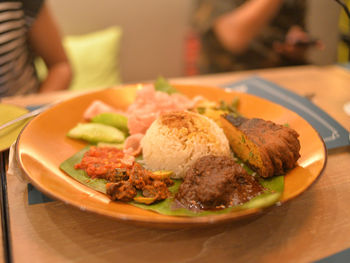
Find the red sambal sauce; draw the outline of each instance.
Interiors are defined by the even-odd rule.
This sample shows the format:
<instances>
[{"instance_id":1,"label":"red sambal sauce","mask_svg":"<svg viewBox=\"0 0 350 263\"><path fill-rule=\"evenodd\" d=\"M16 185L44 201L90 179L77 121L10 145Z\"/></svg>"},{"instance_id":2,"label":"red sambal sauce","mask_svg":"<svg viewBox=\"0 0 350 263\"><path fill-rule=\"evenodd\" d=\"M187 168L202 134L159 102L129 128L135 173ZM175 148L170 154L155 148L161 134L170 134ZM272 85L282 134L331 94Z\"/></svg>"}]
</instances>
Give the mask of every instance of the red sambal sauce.
<instances>
[{"instance_id":1,"label":"red sambal sauce","mask_svg":"<svg viewBox=\"0 0 350 263\"><path fill-rule=\"evenodd\" d=\"M124 154L123 150L118 149L114 147L100 147L92 146L84 155L80 163L75 165L75 169L82 169L86 171L87 175L93 179L98 178L105 179L110 181L109 174L116 169L129 168L133 165L134 160L133 156L128 155Z\"/></svg>"},{"instance_id":2,"label":"red sambal sauce","mask_svg":"<svg viewBox=\"0 0 350 263\"><path fill-rule=\"evenodd\" d=\"M134 161L136 159L132 156L124 153L123 150L111 147L100 147L92 146L84 155L80 163L74 165L75 169L82 169L86 171L87 175L93 179L99 178L107 180L106 189L106 194L113 200L127 201L138 200L138 202L150 204L156 201L163 200L169 197L170 193L168 187L173 185L173 181L167 177L161 177L146 169ZM142 196L135 199L138 190L142 192Z\"/></svg>"}]
</instances>

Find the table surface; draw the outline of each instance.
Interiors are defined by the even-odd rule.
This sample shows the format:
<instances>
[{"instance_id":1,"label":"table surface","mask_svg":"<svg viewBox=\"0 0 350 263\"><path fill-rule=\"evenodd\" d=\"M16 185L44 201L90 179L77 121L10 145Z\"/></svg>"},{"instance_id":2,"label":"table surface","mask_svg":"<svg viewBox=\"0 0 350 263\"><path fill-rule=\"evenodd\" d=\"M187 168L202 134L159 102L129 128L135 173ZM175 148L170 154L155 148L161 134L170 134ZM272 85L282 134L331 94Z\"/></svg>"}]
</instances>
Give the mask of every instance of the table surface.
<instances>
[{"instance_id":1,"label":"table surface","mask_svg":"<svg viewBox=\"0 0 350 263\"><path fill-rule=\"evenodd\" d=\"M350 152L348 148L329 153L327 166L323 174L313 186L296 199L279 207L274 207L259 215L246 219L225 224L203 228L170 230L136 226L116 221L102 216L84 212L58 201L33 205L28 205L27 194L27 183L14 175L8 174L7 178L11 228L12 254L14 262L27 262L29 258L34 262L103 262L112 260L118 262L243 262L310 262L326 257L350 247L350 212L349 208L350 198ZM343 105L350 100L350 72L336 66L319 67L315 66L296 67L221 74L171 79L175 83L217 85L233 82L255 74L302 95L314 94L312 101L338 121L350 131L350 118L343 110ZM78 95L78 93L58 92L52 94L7 98L1 101L22 106L45 103Z\"/></svg>"}]
</instances>

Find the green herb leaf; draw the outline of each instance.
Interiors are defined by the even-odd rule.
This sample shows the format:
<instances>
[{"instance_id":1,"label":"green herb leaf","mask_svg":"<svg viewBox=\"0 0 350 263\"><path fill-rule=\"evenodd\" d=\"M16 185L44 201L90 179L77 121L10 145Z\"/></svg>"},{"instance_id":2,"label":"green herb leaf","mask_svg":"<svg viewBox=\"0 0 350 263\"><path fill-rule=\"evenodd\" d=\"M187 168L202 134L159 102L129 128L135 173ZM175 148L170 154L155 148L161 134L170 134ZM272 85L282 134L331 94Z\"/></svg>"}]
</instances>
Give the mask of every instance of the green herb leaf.
<instances>
[{"instance_id":1,"label":"green herb leaf","mask_svg":"<svg viewBox=\"0 0 350 263\"><path fill-rule=\"evenodd\" d=\"M166 79L162 77L158 77L155 82L155 84L154 82L155 90L164 92L169 94L178 93L178 91L172 86L170 84Z\"/></svg>"},{"instance_id":2,"label":"green herb leaf","mask_svg":"<svg viewBox=\"0 0 350 263\"><path fill-rule=\"evenodd\" d=\"M235 97L231 102L230 104L225 102L226 101L221 100L218 109L221 110L225 111L237 117L238 116L240 116L240 113L238 112L239 98L237 97Z\"/></svg>"},{"instance_id":3,"label":"green herb leaf","mask_svg":"<svg viewBox=\"0 0 350 263\"><path fill-rule=\"evenodd\" d=\"M197 110L199 114L204 114L206 112L206 108L204 107L197 107Z\"/></svg>"}]
</instances>

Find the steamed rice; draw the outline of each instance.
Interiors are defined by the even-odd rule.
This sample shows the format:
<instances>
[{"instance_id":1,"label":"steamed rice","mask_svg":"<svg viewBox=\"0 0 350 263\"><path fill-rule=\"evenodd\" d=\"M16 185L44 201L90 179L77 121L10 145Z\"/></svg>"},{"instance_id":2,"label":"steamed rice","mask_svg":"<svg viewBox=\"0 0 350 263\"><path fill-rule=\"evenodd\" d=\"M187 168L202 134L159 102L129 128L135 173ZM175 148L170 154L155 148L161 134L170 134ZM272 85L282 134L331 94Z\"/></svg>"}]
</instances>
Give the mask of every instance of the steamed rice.
<instances>
[{"instance_id":1,"label":"steamed rice","mask_svg":"<svg viewBox=\"0 0 350 263\"><path fill-rule=\"evenodd\" d=\"M186 169L202 156L209 155L230 156L231 154L228 141L221 128L215 122L204 116L196 113L184 111L176 111L163 114L155 120L147 131L141 142L143 153L144 164L148 169L155 170L170 170L174 172L174 178L183 178Z\"/></svg>"}]
</instances>

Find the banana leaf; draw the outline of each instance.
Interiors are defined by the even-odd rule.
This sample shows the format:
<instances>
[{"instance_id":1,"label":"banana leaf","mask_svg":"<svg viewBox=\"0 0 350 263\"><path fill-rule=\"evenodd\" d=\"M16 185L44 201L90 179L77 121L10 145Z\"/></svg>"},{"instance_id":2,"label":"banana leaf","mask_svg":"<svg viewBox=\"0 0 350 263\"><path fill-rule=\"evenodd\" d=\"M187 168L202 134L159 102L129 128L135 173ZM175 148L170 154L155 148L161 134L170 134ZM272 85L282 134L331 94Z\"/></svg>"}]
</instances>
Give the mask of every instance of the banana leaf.
<instances>
[{"instance_id":1,"label":"banana leaf","mask_svg":"<svg viewBox=\"0 0 350 263\"><path fill-rule=\"evenodd\" d=\"M284 189L284 176L279 176L268 179L259 179L259 181L266 190L265 192L247 202L242 205L231 207L225 209L212 211L202 211L198 212L189 210L185 208L179 208L174 198L181 184L182 180L174 180L174 185L170 187L171 197L162 201L148 205L135 202L131 202L128 204L144 209L150 210L161 214L175 216L202 216L214 214L220 214L254 208L261 208L270 206L279 201ZM89 146L84 148L68 159L63 162L60 166L61 169L76 180L85 185L99 192L106 193L106 186L107 181L103 179L92 179L86 175L85 171L75 169L74 165L80 162L85 152L89 150ZM252 174L254 172L248 168L250 167L244 166L248 173Z\"/></svg>"},{"instance_id":2,"label":"banana leaf","mask_svg":"<svg viewBox=\"0 0 350 263\"><path fill-rule=\"evenodd\" d=\"M75 164L80 163L85 153L89 150L90 146L84 148L68 159L63 162L60 166L61 171L62 170L79 182L97 191L104 193L106 193L106 184L108 181L104 179L92 179L88 176L84 170L76 169L74 168Z\"/></svg>"}]
</instances>

